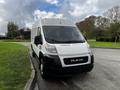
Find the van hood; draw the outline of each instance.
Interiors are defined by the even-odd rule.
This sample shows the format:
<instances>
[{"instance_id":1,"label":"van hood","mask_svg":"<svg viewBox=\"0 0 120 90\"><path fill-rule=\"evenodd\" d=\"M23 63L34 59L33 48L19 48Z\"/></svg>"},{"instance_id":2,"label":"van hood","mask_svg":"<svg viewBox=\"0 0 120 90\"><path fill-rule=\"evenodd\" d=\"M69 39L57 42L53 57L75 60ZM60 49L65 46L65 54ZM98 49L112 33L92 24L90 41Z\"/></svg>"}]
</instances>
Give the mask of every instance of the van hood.
<instances>
[{"instance_id":1,"label":"van hood","mask_svg":"<svg viewBox=\"0 0 120 90\"><path fill-rule=\"evenodd\" d=\"M55 44L56 50L57 48L57 53L60 55L74 55L87 54L89 52L88 47L88 45L86 41L85 43L81 43L67 44Z\"/></svg>"}]
</instances>

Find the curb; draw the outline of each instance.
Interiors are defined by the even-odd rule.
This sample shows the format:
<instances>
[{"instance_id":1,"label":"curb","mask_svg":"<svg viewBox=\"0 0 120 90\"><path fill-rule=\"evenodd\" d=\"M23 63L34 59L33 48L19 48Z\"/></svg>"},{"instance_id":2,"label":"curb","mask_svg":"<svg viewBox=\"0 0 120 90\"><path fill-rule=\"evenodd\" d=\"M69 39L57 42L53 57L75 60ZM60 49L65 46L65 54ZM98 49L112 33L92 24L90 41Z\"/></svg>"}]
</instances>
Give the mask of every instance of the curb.
<instances>
[{"instance_id":1,"label":"curb","mask_svg":"<svg viewBox=\"0 0 120 90\"><path fill-rule=\"evenodd\" d=\"M32 70L30 78L26 84L24 88L24 90L34 90L36 79L35 77L36 77L36 72L35 72L34 66L33 66L33 63L32 63L32 57L31 57L31 54L29 53L30 64L31 63L31 70ZM30 51L29 51L30 52Z\"/></svg>"},{"instance_id":2,"label":"curb","mask_svg":"<svg viewBox=\"0 0 120 90\"><path fill-rule=\"evenodd\" d=\"M110 48L98 47L89 47L92 49L120 49L120 48Z\"/></svg>"}]
</instances>

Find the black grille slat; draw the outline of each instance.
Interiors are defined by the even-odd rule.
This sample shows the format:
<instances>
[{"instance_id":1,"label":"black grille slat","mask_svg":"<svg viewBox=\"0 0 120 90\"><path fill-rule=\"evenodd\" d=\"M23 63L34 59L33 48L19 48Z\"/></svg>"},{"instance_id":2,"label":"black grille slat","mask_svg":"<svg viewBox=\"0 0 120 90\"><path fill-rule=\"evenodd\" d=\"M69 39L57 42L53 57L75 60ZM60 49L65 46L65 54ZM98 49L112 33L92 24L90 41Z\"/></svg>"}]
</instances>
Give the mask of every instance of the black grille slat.
<instances>
[{"instance_id":1,"label":"black grille slat","mask_svg":"<svg viewBox=\"0 0 120 90\"><path fill-rule=\"evenodd\" d=\"M65 58L63 59L65 64L67 65L71 64L75 64L84 63L88 62L88 56L83 56L85 57L81 57L69 58Z\"/></svg>"}]
</instances>

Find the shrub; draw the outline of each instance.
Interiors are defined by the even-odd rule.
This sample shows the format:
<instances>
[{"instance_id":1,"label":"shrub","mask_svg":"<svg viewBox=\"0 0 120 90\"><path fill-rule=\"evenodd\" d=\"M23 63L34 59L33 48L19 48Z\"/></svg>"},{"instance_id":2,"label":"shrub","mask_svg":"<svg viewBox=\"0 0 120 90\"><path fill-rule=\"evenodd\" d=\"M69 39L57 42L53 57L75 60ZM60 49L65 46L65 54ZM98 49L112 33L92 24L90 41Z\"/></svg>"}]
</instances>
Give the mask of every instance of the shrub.
<instances>
[{"instance_id":1,"label":"shrub","mask_svg":"<svg viewBox=\"0 0 120 90\"><path fill-rule=\"evenodd\" d=\"M96 41L100 41L107 42L114 42L116 40L114 38L110 37L96 37Z\"/></svg>"}]
</instances>

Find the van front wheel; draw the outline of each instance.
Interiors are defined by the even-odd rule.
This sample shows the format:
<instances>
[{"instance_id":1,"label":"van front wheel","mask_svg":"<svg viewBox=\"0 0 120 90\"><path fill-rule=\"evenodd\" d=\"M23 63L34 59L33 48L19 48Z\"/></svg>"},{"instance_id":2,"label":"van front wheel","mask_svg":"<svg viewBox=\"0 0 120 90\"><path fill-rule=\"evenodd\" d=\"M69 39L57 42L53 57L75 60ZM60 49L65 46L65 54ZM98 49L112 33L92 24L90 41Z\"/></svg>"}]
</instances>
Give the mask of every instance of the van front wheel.
<instances>
[{"instance_id":1,"label":"van front wheel","mask_svg":"<svg viewBox=\"0 0 120 90\"><path fill-rule=\"evenodd\" d=\"M43 62L43 59L41 59L40 66L40 73L42 77L42 78L46 79L47 77L47 71L45 66Z\"/></svg>"}]
</instances>

